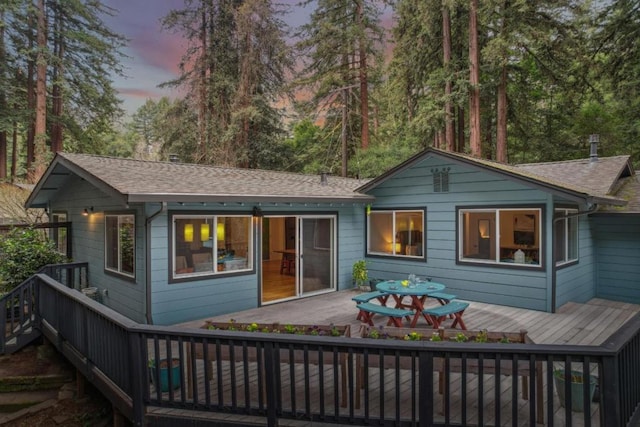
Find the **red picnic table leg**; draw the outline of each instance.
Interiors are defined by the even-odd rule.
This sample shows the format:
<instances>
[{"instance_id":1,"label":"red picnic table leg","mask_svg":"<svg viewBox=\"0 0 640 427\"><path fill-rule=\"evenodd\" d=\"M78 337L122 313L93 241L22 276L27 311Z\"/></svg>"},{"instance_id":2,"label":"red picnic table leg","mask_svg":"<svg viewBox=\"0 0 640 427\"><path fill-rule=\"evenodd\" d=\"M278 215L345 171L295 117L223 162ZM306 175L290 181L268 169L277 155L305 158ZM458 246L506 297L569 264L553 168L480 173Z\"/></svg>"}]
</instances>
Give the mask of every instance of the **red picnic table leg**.
<instances>
[{"instance_id":1,"label":"red picnic table leg","mask_svg":"<svg viewBox=\"0 0 640 427\"><path fill-rule=\"evenodd\" d=\"M465 310L463 310L456 313L453 313L454 317L454 321L452 325L452 328L456 328L456 325L459 324L462 330L466 330L467 329L465 324L462 318L462 316Z\"/></svg>"},{"instance_id":2,"label":"red picnic table leg","mask_svg":"<svg viewBox=\"0 0 640 427\"><path fill-rule=\"evenodd\" d=\"M432 324L429 317L423 313L424 307L424 303L426 300L427 295L423 296L411 295L412 301L412 308L415 312L413 319L411 323L411 327L414 328L417 324L418 319L422 315L430 326Z\"/></svg>"}]
</instances>

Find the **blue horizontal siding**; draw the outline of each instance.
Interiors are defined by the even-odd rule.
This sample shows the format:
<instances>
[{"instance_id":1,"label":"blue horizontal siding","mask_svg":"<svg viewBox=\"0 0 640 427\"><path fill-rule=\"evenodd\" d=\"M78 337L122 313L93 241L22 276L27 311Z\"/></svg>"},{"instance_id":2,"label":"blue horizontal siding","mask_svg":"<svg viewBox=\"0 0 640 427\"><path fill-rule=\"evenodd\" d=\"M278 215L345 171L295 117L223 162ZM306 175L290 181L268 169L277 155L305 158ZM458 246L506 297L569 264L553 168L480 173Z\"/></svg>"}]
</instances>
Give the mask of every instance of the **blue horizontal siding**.
<instances>
[{"instance_id":1,"label":"blue horizontal siding","mask_svg":"<svg viewBox=\"0 0 640 427\"><path fill-rule=\"evenodd\" d=\"M257 272L235 276L228 276L168 284L169 273L169 225L167 212L154 219L152 229L152 268L152 298L153 320L156 324L172 324L254 308L259 305L260 278ZM365 211L364 206L347 204L338 206L321 205L312 207L298 206L262 206L263 214L312 215L317 212L328 213L337 213L338 241L337 289L347 289L353 287L351 270L354 262L364 257L364 244L362 232L364 228ZM245 211L249 213L253 207L209 206L205 207L179 206L169 206L169 210L200 210L204 212Z\"/></svg>"},{"instance_id":2,"label":"blue horizontal siding","mask_svg":"<svg viewBox=\"0 0 640 427\"><path fill-rule=\"evenodd\" d=\"M597 248L597 297L640 304L640 219L636 216L617 216L613 217L598 216L594 217Z\"/></svg>"},{"instance_id":3,"label":"blue horizontal siding","mask_svg":"<svg viewBox=\"0 0 640 427\"><path fill-rule=\"evenodd\" d=\"M427 209L426 230L426 261L413 261L396 258L368 257L371 277L387 279L407 277L410 272L447 285L447 290L463 299L541 310L548 310L549 280L546 271L502 268L456 264L456 206L530 205L548 204L550 199L546 193L504 178L466 166L451 163L432 157L411 168L401 172L381 184L370 192L376 199L373 208L423 207ZM434 193L431 169L441 169L449 167L449 193Z\"/></svg>"},{"instance_id":4,"label":"blue horizontal siding","mask_svg":"<svg viewBox=\"0 0 640 427\"><path fill-rule=\"evenodd\" d=\"M594 240L591 222L587 216L581 216L579 219L578 230L579 228L578 252L579 256L578 263L567 267L560 267L557 272L556 285L556 307L560 307L570 301L583 303L595 297L597 292L596 289L596 272L597 266L595 260Z\"/></svg>"},{"instance_id":5,"label":"blue horizontal siding","mask_svg":"<svg viewBox=\"0 0 640 427\"><path fill-rule=\"evenodd\" d=\"M107 293L101 292L101 302L137 322L145 323L144 308L145 259L144 218L143 209L141 205L126 207L97 190L85 181L71 175L69 182L60 190L51 206L52 212L62 211L67 212L68 218L72 222L73 256L74 261L89 263L88 278L89 286L94 286ZM135 281L124 279L104 272L104 211L109 212L135 212L136 218L136 266ZM82 216L82 210L93 206L93 212L88 216Z\"/></svg>"}]
</instances>

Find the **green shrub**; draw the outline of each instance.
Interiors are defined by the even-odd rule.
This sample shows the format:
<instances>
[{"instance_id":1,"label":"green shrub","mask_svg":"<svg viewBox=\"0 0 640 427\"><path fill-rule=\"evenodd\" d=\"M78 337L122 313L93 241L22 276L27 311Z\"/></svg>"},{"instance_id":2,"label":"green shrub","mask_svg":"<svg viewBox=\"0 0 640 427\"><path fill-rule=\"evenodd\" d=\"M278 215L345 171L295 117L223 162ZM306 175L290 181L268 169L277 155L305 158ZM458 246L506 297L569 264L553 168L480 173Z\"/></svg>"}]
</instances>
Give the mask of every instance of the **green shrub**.
<instances>
[{"instance_id":1,"label":"green shrub","mask_svg":"<svg viewBox=\"0 0 640 427\"><path fill-rule=\"evenodd\" d=\"M66 257L57 251L55 243L47 239L43 231L30 228L14 228L0 238L0 284L2 292L7 292L13 289L45 265L62 263L67 261Z\"/></svg>"}]
</instances>

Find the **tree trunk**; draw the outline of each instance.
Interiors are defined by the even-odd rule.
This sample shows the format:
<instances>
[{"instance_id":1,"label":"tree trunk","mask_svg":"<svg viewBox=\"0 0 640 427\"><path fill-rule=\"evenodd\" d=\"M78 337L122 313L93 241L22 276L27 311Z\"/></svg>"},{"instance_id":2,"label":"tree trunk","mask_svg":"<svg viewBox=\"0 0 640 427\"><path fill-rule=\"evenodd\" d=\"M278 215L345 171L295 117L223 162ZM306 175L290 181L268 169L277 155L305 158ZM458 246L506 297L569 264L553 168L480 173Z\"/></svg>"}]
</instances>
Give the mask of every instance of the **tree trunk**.
<instances>
[{"instance_id":1,"label":"tree trunk","mask_svg":"<svg viewBox=\"0 0 640 427\"><path fill-rule=\"evenodd\" d=\"M507 72L507 52L503 52L502 59L500 79L497 89L497 122L496 145L496 160L505 163L507 158ZM509 5L509 1L508 0L504 2L502 11L503 17L501 24L501 32L504 34L506 30L506 22Z\"/></svg>"},{"instance_id":2,"label":"tree trunk","mask_svg":"<svg viewBox=\"0 0 640 427\"><path fill-rule=\"evenodd\" d=\"M7 177L7 133L5 128L0 131L0 181ZM0 74L0 80L7 81L7 76L4 70L4 64L6 64L6 55L4 37L4 25L0 25L0 64L3 64L2 71ZM7 111L7 95L4 88L0 93L0 111L5 112ZM0 9L0 22L5 23L5 18L4 11Z\"/></svg>"},{"instance_id":3,"label":"tree trunk","mask_svg":"<svg viewBox=\"0 0 640 427\"><path fill-rule=\"evenodd\" d=\"M348 88L342 88L342 98L343 102L342 111L341 139L342 165L341 177L347 177L348 152L347 145L347 132L348 110Z\"/></svg>"},{"instance_id":4,"label":"tree trunk","mask_svg":"<svg viewBox=\"0 0 640 427\"><path fill-rule=\"evenodd\" d=\"M34 149L35 143L34 139L35 131L35 126L34 113L36 104L35 97L35 87L34 83L35 75L35 62L32 55L28 55L27 72L26 88L27 96L27 110L29 113L26 128L27 128L26 149L26 167L27 171L32 170L34 158ZM34 36L33 31L28 31L28 44L30 53L34 51ZM31 29L35 26L33 13L29 12L29 28Z\"/></svg>"},{"instance_id":5,"label":"tree trunk","mask_svg":"<svg viewBox=\"0 0 640 427\"><path fill-rule=\"evenodd\" d=\"M12 149L11 172L11 182L14 183L16 179L17 172L18 152L18 122L14 119L13 123L12 136ZM13 108L17 111L18 107L15 103Z\"/></svg>"},{"instance_id":6,"label":"tree trunk","mask_svg":"<svg viewBox=\"0 0 640 427\"><path fill-rule=\"evenodd\" d=\"M443 30L443 64L445 71L445 136L446 150L450 151L454 151L455 132L454 128L453 109L451 100L452 88L452 84L449 66L451 59L451 26L449 10L447 5L443 3L442 8Z\"/></svg>"},{"instance_id":7,"label":"tree trunk","mask_svg":"<svg viewBox=\"0 0 640 427\"><path fill-rule=\"evenodd\" d=\"M7 175L7 165L8 161L7 154L7 132L3 130L4 131L0 131L0 180L6 179Z\"/></svg>"},{"instance_id":8,"label":"tree trunk","mask_svg":"<svg viewBox=\"0 0 640 427\"><path fill-rule=\"evenodd\" d=\"M469 114L470 128L470 145L471 155L477 157L481 157L480 116L480 98L479 75L479 59L478 36L478 18L477 14L478 6L478 0L470 0L469 23L469 50L470 72L470 110Z\"/></svg>"},{"instance_id":9,"label":"tree trunk","mask_svg":"<svg viewBox=\"0 0 640 427\"><path fill-rule=\"evenodd\" d=\"M458 152L464 152L465 142L465 111L462 106L458 106L457 110L458 114L457 123L458 127L457 136L457 145L455 151Z\"/></svg>"},{"instance_id":10,"label":"tree trunk","mask_svg":"<svg viewBox=\"0 0 640 427\"><path fill-rule=\"evenodd\" d=\"M32 169L28 172L28 181L34 183L42 176L46 167L46 143L47 139L46 130L46 78L47 64L45 52L47 47L46 32L46 25L45 4L45 0L38 0L37 15L37 39L36 74L36 110L34 144L34 161L32 165Z\"/></svg>"},{"instance_id":11,"label":"tree trunk","mask_svg":"<svg viewBox=\"0 0 640 427\"><path fill-rule=\"evenodd\" d=\"M58 60L54 67L52 95L51 145L51 151L55 153L63 151L63 129L62 122L63 108L62 91L60 83L58 79L63 75L63 68L64 44L62 34L63 30L62 25L62 18L59 14L55 16L56 33L54 53Z\"/></svg>"},{"instance_id":12,"label":"tree trunk","mask_svg":"<svg viewBox=\"0 0 640 427\"><path fill-rule=\"evenodd\" d=\"M502 66L500 79L497 91L497 123L496 154L496 160L500 162L506 162L507 132L507 76L506 65Z\"/></svg>"},{"instance_id":13,"label":"tree trunk","mask_svg":"<svg viewBox=\"0 0 640 427\"><path fill-rule=\"evenodd\" d=\"M368 98L368 85L367 62L367 55L365 31L364 27L363 16L364 15L363 0L359 0L356 2L357 6L356 14L358 22L358 27L360 32L359 41L359 69L360 91L361 117L361 147L364 151L368 148L369 142L369 121Z\"/></svg>"},{"instance_id":14,"label":"tree trunk","mask_svg":"<svg viewBox=\"0 0 640 427\"><path fill-rule=\"evenodd\" d=\"M199 141L199 150L197 162L206 162L208 154L207 152L206 135L207 128L206 123L207 113L207 56L208 58L207 49L207 11L205 10L203 5L201 20L201 43L202 55L200 63L200 77L199 81L200 95L198 113Z\"/></svg>"}]
</instances>

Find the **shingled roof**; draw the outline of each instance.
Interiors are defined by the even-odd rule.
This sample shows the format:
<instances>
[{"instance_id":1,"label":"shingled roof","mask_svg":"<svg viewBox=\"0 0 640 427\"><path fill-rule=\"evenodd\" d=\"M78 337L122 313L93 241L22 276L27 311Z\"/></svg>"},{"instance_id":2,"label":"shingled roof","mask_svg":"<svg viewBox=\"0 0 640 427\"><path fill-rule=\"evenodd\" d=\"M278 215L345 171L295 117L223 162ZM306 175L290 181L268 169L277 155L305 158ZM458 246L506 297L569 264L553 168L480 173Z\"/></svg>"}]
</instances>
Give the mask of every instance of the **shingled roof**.
<instances>
[{"instance_id":1,"label":"shingled roof","mask_svg":"<svg viewBox=\"0 0 640 427\"><path fill-rule=\"evenodd\" d=\"M632 173L629 160L631 156L616 156L612 157L599 158L594 161L587 159L542 163L518 164L513 166L518 170L525 171L570 186L583 189L591 194L602 196L615 195L620 177L629 177Z\"/></svg>"},{"instance_id":2,"label":"shingled roof","mask_svg":"<svg viewBox=\"0 0 640 427\"><path fill-rule=\"evenodd\" d=\"M615 195L619 187L621 178L633 175L633 170L629 161L629 156L619 156L599 159L593 162L589 159L558 162L512 165L475 157L460 153L456 153L433 148L428 148L359 188L359 191L366 192L377 186L400 171L406 169L430 156L444 157L454 162L482 168L487 171L509 177L557 194L591 203L619 206L627 205L627 199Z\"/></svg>"},{"instance_id":3,"label":"shingled roof","mask_svg":"<svg viewBox=\"0 0 640 427\"><path fill-rule=\"evenodd\" d=\"M139 202L346 202L371 202L373 197L354 191L366 181L332 176L327 176L326 183L322 183L321 176L263 170L231 168L180 163L148 161L80 154L58 153L26 202L26 207L37 207L46 205L47 201L64 186L71 173L78 175L106 193L121 200L123 204Z\"/></svg>"}]
</instances>

